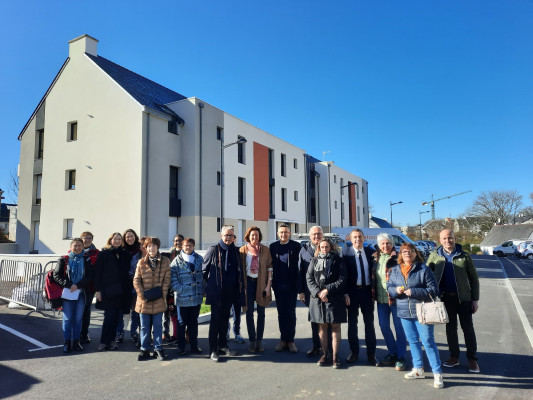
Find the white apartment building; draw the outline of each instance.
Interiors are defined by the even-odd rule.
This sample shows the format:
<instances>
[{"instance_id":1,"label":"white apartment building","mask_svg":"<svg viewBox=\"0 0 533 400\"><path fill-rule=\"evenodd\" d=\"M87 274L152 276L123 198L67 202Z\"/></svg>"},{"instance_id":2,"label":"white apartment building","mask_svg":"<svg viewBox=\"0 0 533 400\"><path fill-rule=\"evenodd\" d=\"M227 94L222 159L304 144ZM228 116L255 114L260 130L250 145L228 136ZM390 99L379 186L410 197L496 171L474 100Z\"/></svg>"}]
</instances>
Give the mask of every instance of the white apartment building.
<instances>
[{"instance_id":1,"label":"white apartment building","mask_svg":"<svg viewBox=\"0 0 533 400\"><path fill-rule=\"evenodd\" d=\"M69 42L69 56L19 135L21 143L17 237L18 252L61 253L68 249L69 239L91 230L99 248L113 232L132 228L140 235L159 236L163 247L169 247L176 232L196 238L197 248L204 248L218 240L221 221L235 226L238 242L242 242L245 230L253 224L261 228L265 242L275 240L276 226L282 222L290 223L293 232L304 232L312 225L321 223L327 231L333 226L350 225L368 226L368 190L366 181L333 165L322 163L306 154L304 150L247 123L195 97L186 97L99 56L97 52L97 40L86 34ZM351 183L343 190L342 201L340 187Z\"/></svg>"}]
</instances>

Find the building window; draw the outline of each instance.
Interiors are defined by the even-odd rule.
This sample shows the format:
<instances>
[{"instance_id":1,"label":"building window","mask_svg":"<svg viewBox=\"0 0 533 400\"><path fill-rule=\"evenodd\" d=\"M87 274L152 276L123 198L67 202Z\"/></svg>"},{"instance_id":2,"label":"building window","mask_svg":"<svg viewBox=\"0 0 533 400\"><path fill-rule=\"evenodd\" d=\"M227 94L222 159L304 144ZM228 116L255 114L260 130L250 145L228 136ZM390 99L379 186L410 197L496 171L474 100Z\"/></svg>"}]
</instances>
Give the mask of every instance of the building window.
<instances>
[{"instance_id":1,"label":"building window","mask_svg":"<svg viewBox=\"0 0 533 400\"><path fill-rule=\"evenodd\" d=\"M269 218L275 218L275 200L274 202L275 196L275 187L272 185L270 185L269 188Z\"/></svg>"},{"instance_id":2,"label":"building window","mask_svg":"<svg viewBox=\"0 0 533 400\"><path fill-rule=\"evenodd\" d=\"M356 189L357 199L359 199L359 186L360 185L356 184Z\"/></svg>"},{"instance_id":3,"label":"building window","mask_svg":"<svg viewBox=\"0 0 533 400\"><path fill-rule=\"evenodd\" d=\"M298 201L298 191L294 191L294 201Z\"/></svg>"},{"instance_id":4,"label":"building window","mask_svg":"<svg viewBox=\"0 0 533 400\"><path fill-rule=\"evenodd\" d=\"M77 122L75 121L73 122L68 123L68 132L67 141L76 141L77 139Z\"/></svg>"},{"instance_id":5,"label":"building window","mask_svg":"<svg viewBox=\"0 0 533 400\"><path fill-rule=\"evenodd\" d=\"M334 208L337 209L338 208L338 204L336 200L334 202Z\"/></svg>"},{"instance_id":6,"label":"building window","mask_svg":"<svg viewBox=\"0 0 533 400\"><path fill-rule=\"evenodd\" d=\"M300 224L296 223L294 225L294 233L299 233L299 225Z\"/></svg>"},{"instance_id":7,"label":"building window","mask_svg":"<svg viewBox=\"0 0 533 400\"><path fill-rule=\"evenodd\" d=\"M36 131L36 149L35 158L38 159L42 159L43 157L44 143L44 128L40 130Z\"/></svg>"},{"instance_id":8,"label":"building window","mask_svg":"<svg viewBox=\"0 0 533 400\"><path fill-rule=\"evenodd\" d=\"M366 193L365 192L365 188L363 184L362 186L362 194Z\"/></svg>"},{"instance_id":9,"label":"building window","mask_svg":"<svg viewBox=\"0 0 533 400\"><path fill-rule=\"evenodd\" d=\"M273 163L274 157L274 151L271 149L269 149L268 159L269 165L269 178L274 178L274 161Z\"/></svg>"},{"instance_id":10,"label":"building window","mask_svg":"<svg viewBox=\"0 0 533 400\"><path fill-rule=\"evenodd\" d=\"M76 185L76 170L67 170L66 173L66 186L65 184L66 189L64 190L74 190Z\"/></svg>"},{"instance_id":11,"label":"building window","mask_svg":"<svg viewBox=\"0 0 533 400\"><path fill-rule=\"evenodd\" d=\"M286 176L286 156L285 154L281 154L281 176Z\"/></svg>"},{"instance_id":12,"label":"building window","mask_svg":"<svg viewBox=\"0 0 533 400\"><path fill-rule=\"evenodd\" d=\"M360 206L357 206L357 220L360 221Z\"/></svg>"},{"instance_id":13,"label":"building window","mask_svg":"<svg viewBox=\"0 0 533 400\"><path fill-rule=\"evenodd\" d=\"M335 174L334 175L334 183L338 182L337 181L337 178Z\"/></svg>"},{"instance_id":14,"label":"building window","mask_svg":"<svg viewBox=\"0 0 533 400\"><path fill-rule=\"evenodd\" d=\"M168 127L167 129L169 133L178 134L178 125L177 120L173 119L169 121L168 122Z\"/></svg>"},{"instance_id":15,"label":"building window","mask_svg":"<svg viewBox=\"0 0 533 400\"><path fill-rule=\"evenodd\" d=\"M294 169L297 169L298 168L297 163L297 159L295 158L294 157L293 164Z\"/></svg>"},{"instance_id":16,"label":"building window","mask_svg":"<svg viewBox=\"0 0 533 400\"><path fill-rule=\"evenodd\" d=\"M238 162L242 164L245 164L245 143L238 143ZM238 135L238 140L239 140L243 137L239 136Z\"/></svg>"},{"instance_id":17,"label":"building window","mask_svg":"<svg viewBox=\"0 0 533 400\"><path fill-rule=\"evenodd\" d=\"M220 186L221 184L221 172L219 171L217 171L217 185Z\"/></svg>"},{"instance_id":18,"label":"building window","mask_svg":"<svg viewBox=\"0 0 533 400\"><path fill-rule=\"evenodd\" d=\"M219 217L217 217L217 232L220 232L221 230L221 218Z\"/></svg>"},{"instance_id":19,"label":"building window","mask_svg":"<svg viewBox=\"0 0 533 400\"><path fill-rule=\"evenodd\" d=\"M223 130L221 127L217 127L216 132L217 141L218 140L222 140L222 136Z\"/></svg>"},{"instance_id":20,"label":"building window","mask_svg":"<svg viewBox=\"0 0 533 400\"><path fill-rule=\"evenodd\" d=\"M170 166L169 175L169 217L181 217L181 202L179 198L179 167Z\"/></svg>"},{"instance_id":21,"label":"building window","mask_svg":"<svg viewBox=\"0 0 533 400\"><path fill-rule=\"evenodd\" d=\"M173 199L177 199L178 197L178 176L179 170L177 167L171 166L170 165L169 186L169 198Z\"/></svg>"},{"instance_id":22,"label":"building window","mask_svg":"<svg viewBox=\"0 0 533 400\"><path fill-rule=\"evenodd\" d=\"M287 211L287 190L286 188L282 188L281 191L281 207L282 211Z\"/></svg>"},{"instance_id":23,"label":"building window","mask_svg":"<svg viewBox=\"0 0 533 400\"><path fill-rule=\"evenodd\" d=\"M41 192L42 178L42 174L41 176L40 174L35 176L35 203L36 205L40 205L41 203Z\"/></svg>"},{"instance_id":24,"label":"building window","mask_svg":"<svg viewBox=\"0 0 533 400\"><path fill-rule=\"evenodd\" d=\"M246 189L245 184L245 178L239 177L238 178L238 205L245 205L245 193Z\"/></svg>"},{"instance_id":25,"label":"building window","mask_svg":"<svg viewBox=\"0 0 533 400\"><path fill-rule=\"evenodd\" d=\"M63 238L66 239L71 239L73 238L72 231L73 233L73 228L74 220L72 219L64 219L63 228Z\"/></svg>"}]
</instances>

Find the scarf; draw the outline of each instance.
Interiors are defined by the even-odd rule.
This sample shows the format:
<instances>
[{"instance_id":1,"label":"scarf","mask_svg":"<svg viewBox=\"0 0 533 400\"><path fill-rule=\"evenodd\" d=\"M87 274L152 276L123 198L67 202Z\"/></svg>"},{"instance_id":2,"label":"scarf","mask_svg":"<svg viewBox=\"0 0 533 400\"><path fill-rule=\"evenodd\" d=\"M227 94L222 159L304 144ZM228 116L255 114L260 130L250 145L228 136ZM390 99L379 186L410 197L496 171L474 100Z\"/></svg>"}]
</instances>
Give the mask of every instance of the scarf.
<instances>
[{"instance_id":1,"label":"scarf","mask_svg":"<svg viewBox=\"0 0 533 400\"><path fill-rule=\"evenodd\" d=\"M250 273L254 274L254 275L258 274L259 266L259 258L261 251L261 245L259 244L255 246L254 246L249 243L247 245L247 250L252 256L252 258L250 266Z\"/></svg>"},{"instance_id":2,"label":"scarf","mask_svg":"<svg viewBox=\"0 0 533 400\"><path fill-rule=\"evenodd\" d=\"M403 275L406 282L407 282L408 275L412 267L412 265L407 265L409 264L402 263L400 266L402 275Z\"/></svg>"},{"instance_id":3,"label":"scarf","mask_svg":"<svg viewBox=\"0 0 533 400\"><path fill-rule=\"evenodd\" d=\"M235 247L233 243L228 246L220 238L219 244L225 251L225 257L224 268L226 272L227 270L228 260L228 256L230 252L230 249L232 249Z\"/></svg>"},{"instance_id":4,"label":"scarf","mask_svg":"<svg viewBox=\"0 0 533 400\"><path fill-rule=\"evenodd\" d=\"M123 248L127 250L126 251L132 256L136 254L140 251L140 243L137 241L130 245L124 242Z\"/></svg>"},{"instance_id":5,"label":"scarf","mask_svg":"<svg viewBox=\"0 0 533 400\"><path fill-rule=\"evenodd\" d=\"M148 258L152 271L155 271L156 266L157 268L158 256L160 254L158 254L154 257L152 257L148 256Z\"/></svg>"},{"instance_id":6,"label":"scarf","mask_svg":"<svg viewBox=\"0 0 533 400\"><path fill-rule=\"evenodd\" d=\"M68 260L70 279L73 284L77 284L83 277L84 273L84 256L83 252L76 254L71 251L68 255L69 259Z\"/></svg>"},{"instance_id":7,"label":"scarf","mask_svg":"<svg viewBox=\"0 0 533 400\"><path fill-rule=\"evenodd\" d=\"M325 287L325 281L330 272L334 257L334 256L331 252L326 254L319 253L317 257L316 256L317 261L314 268L315 271L318 275L318 281L317 283L321 289Z\"/></svg>"},{"instance_id":8,"label":"scarf","mask_svg":"<svg viewBox=\"0 0 533 400\"><path fill-rule=\"evenodd\" d=\"M87 254L89 252L93 250L96 250L96 248L94 244L91 244L88 248L84 248L83 250L83 254Z\"/></svg>"},{"instance_id":9,"label":"scarf","mask_svg":"<svg viewBox=\"0 0 533 400\"><path fill-rule=\"evenodd\" d=\"M190 254L186 254L182 249L181 253L181 257L182 255L183 260L189 263L194 263L195 258L195 254L194 251L189 255Z\"/></svg>"}]
</instances>

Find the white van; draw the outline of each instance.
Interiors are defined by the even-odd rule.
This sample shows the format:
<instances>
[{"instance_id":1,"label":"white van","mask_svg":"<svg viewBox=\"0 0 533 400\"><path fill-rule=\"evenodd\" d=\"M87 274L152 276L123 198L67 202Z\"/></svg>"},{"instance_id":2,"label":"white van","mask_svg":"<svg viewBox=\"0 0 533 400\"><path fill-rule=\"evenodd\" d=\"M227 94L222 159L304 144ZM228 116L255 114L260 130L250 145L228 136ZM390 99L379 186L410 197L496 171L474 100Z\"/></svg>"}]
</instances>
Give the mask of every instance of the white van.
<instances>
[{"instance_id":1,"label":"white van","mask_svg":"<svg viewBox=\"0 0 533 400\"><path fill-rule=\"evenodd\" d=\"M359 229L363 232L365 240L365 246L370 246L374 247L377 243L377 236L381 233L386 233L392 236L395 245L396 251L399 251L401 245L405 242L411 243L424 255L426 250L420 246L410 239L400 231L394 228L367 228L355 227L351 226L349 227L341 227L333 228L332 232L336 233L343 239L354 229Z\"/></svg>"}]
</instances>

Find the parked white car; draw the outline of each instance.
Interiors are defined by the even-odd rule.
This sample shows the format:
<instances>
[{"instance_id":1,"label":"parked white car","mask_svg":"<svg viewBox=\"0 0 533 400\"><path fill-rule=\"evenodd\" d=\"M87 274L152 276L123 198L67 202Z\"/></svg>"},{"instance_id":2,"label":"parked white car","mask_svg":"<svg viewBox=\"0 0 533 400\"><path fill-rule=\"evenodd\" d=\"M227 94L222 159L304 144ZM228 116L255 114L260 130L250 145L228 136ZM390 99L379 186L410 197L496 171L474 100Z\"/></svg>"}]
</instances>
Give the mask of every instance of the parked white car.
<instances>
[{"instance_id":1,"label":"parked white car","mask_svg":"<svg viewBox=\"0 0 533 400\"><path fill-rule=\"evenodd\" d=\"M511 240L509 240L494 248L493 253L495 255L499 257L504 257L510 255L514 255L517 246L522 241Z\"/></svg>"},{"instance_id":2,"label":"parked white car","mask_svg":"<svg viewBox=\"0 0 533 400\"><path fill-rule=\"evenodd\" d=\"M529 243L526 247L524 252L522 255L523 258L526 258L530 260L533 260L533 243Z\"/></svg>"},{"instance_id":3,"label":"parked white car","mask_svg":"<svg viewBox=\"0 0 533 400\"><path fill-rule=\"evenodd\" d=\"M525 257L524 256L524 252L526 251L528 245L533 243L533 241L523 241L525 242L521 242L516 248L515 253L514 253L516 257L521 258Z\"/></svg>"}]
</instances>

